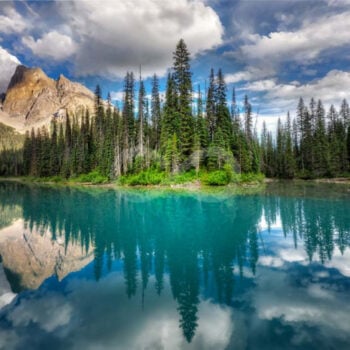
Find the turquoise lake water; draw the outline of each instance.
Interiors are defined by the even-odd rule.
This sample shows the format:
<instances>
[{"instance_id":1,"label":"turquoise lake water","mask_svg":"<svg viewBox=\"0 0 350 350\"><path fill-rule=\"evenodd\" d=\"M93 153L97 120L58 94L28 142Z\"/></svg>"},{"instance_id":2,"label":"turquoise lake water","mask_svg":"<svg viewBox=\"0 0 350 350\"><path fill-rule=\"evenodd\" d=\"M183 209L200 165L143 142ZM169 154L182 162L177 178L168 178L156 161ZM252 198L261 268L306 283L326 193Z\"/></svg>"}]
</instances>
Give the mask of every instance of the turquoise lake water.
<instances>
[{"instance_id":1,"label":"turquoise lake water","mask_svg":"<svg viewBox=\"0 0 350 350\"><path fill-rule=\"evenodd\" d=\"M0 182L0 349L128 349L286 349L350 349L350 186L343 185L291 183L270 184L260 192L245 194L234 194L224 190L218 193L184 193L180 192L73 188L56 187Z\"/></svg>"}]
</instances>

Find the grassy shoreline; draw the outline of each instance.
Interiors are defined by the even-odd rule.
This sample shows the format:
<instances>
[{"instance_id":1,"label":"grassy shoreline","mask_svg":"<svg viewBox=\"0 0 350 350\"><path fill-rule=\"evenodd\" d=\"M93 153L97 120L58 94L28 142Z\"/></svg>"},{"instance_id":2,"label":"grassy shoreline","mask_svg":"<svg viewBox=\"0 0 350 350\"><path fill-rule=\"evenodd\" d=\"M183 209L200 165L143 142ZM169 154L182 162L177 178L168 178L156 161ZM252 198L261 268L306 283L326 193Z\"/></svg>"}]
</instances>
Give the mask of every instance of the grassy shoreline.
<instances>
[{"instance_id":1,"label":"grassy shoreline","mask_svg":"<svg viewBox=\"0 0 350 350\"><path fill-rule=\"evenodd\" d=\"M0 181L11 181L23 183L69 186L77 186L109 188L169 189L182 189L194 191L217 188L230 188L259 187L265 183L265 177L261 174L235 174L234 177L224 172L220 172L216 171L211 173L203 173L199 175L192 173L185 173L174 175L166 175L163 173L142 173L129 175L120 177L118 180L112 181L95 174L92 176L88 174L73 178L66 179L59 177L33 177L29 176L9 177L0 177Z\"/></svg>"},{"instance_id":2,"label":"grassy shoreline","mask_svg":"<svg viewBox=\"0 0 350 350\"><path fill-rule=\"evenodd\" d=\"M258 187L265 184L286 182L301 183L341 184L350 185L350 178L346 177L310 179L291 179L291 180L272 178L264 178L259 177L254 179L241 181L233 181L223 185L208 185L198 178L194 180L181 182L177 180L172 182L170 181L157 184L138 184L120 183L120 181L105 181L101 182L87 181L80 181L79 178L65 179L55 177L53 178L46 178L23 176L19 176L17 177L0 177L0 181L7 181L25 183L70 186L76 186L108 188L117 188L154 189L181 189L196 190L221 188L232 188L236 187L241 188Z\"/></svg>"}]
</instances>

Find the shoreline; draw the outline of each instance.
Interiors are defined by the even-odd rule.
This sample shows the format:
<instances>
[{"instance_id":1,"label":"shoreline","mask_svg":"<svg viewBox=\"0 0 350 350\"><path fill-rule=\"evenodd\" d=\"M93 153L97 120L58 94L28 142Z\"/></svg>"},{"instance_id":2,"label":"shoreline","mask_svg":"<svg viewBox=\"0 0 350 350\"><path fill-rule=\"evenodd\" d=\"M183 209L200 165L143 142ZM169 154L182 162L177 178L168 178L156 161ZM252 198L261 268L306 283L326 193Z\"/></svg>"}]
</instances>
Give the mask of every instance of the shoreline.
<instances>
[{"instance_id":1,"label":"shoreline","mask_svg":"<svg viewBox=\"0 0 350 350\"><path fill-rule=\"evenodd\" d=\"M266 178L260 182L256 181L237 183L230 183L226 185L216 186L205 185L199 180L191 182L177 184L157 185L137 185L133 186L129 185L122 185L114 182L102 183L83 182L65 181L61 181L57 182L48 180L49 181L41 180L40 178L34 179L22 177L0 177L0 181L18 182L28 184L36 184L53 185L71 187L82 186L80 187L102 188L125 189L166 189L175 190L177 189L195 191L199 191L207 189L242 188L253 188L268 184L288 182L301 183L306 183L339 184L350 185L350 178L341 177L333 178L303 179L288 179Z\"/></svg>"},{"instance_id":2,"label":"shoreline","mask_svg":"<svg viewBox=\"0 0 350 350\"><path fill-rule=\"evenodd\" d=\"M155 185L137 185L133 186L129 185L123 185L111 182L97 184L90 182L85 182L61 181L57 182L53 181L43 181L39 179L33 179L21 177L0 177L0 181L16 182L24 184L49 185L52 186L75 187L96 188L117 189L154 190L183 190L193 192L220 191L227 189L233 190L237 189L241 189L245 190L259 188L269 182L265 179L261 182L256 181L240 183L230 183L222 186L206 185L202 183L198 180L191 182L177 184Z\"/></svg>"}]
</instances>

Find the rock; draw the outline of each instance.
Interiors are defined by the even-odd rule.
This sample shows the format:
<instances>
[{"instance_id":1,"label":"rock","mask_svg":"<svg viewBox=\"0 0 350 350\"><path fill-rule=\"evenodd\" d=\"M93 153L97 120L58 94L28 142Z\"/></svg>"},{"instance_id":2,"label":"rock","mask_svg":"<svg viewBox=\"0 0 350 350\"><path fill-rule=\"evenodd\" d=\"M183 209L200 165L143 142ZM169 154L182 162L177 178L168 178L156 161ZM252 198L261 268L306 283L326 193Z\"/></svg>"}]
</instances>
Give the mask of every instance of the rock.
<instances>
[{"instance_id":1,"label":"rock","mask_svg":"<svg viewBox=\"0 0 350 350\"><path fill-rule=\"evenodd\" d=\"M61 74L57 81L50 78L39 68L29 68L19 65L16 70L10 81L7 91L4 98L2 109L0 115L0 121L15 128L19 131L23 132L27 130L49 124L52 118L58 116L62 118L66 117L67 113L71 115L81 116L85 113L87 109L93 112L94 106L94 93L79 83L72 82Z\"/></svg>"}]
</instances>

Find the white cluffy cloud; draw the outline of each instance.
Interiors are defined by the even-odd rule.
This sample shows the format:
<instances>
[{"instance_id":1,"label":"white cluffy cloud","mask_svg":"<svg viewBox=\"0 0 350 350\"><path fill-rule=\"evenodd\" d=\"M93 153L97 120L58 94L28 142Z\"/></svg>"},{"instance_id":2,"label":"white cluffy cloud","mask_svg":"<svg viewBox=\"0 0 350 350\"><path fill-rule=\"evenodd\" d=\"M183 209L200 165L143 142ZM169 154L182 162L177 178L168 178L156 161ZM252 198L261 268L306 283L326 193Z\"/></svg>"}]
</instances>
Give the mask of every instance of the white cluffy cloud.
<instances>
[{"instance_id":1,"label":"white cluffy cloud","mask_svg":"<svg viewBox=\"0 0 350 350\"><path fill-rule=\"evenodd\" d=\"M59 61L63 60L69 57L74 53L76 49L76 45L70 36L65 35L60 33L56 31L52 31L47 33L40 38L36 40L31 36L27 36L22 39L22 43L28 47L37 56L43 58L50 58L54 60Z\"/></svg>"},{"instance_id":2,"label":"white cluffy cloud","mask_svg":"<svg viewBox=\"0 0 350 350\"><path fill-rule=\"evenodd\" d=\"M7 88L9 82L16 68L20 63L20 61L13 55L12 55L6 50L0 46L0 93L5 92Z\"/></svg>"},{"instance_id":3,"label":"white cluffy cloud","mask_svg":"<svg viewBox=\"0 0 350 350\"><path fill-rule=\"evenodd\" d=\"M321 99L325 107L328 108L333 103L337 108L343 99L348 97L348 91L350 84L350 72L336 70L332 70L323 77L305 84L301 84L297 81L293 81L289 83L278 83L273 79L260 80L245 84L240 90L263 93L262 99L266 105L272 103L268 101L273 101L273 106L276 111L294 111L299 97L303 97L306 102L312 98ZM273 112L271 109L269 112Z\"/></svg>"},{"instance_id":4,"label":"white cluffy cloud","mask_svg":"<svg viewBox=\"0 0 350 350\"><path fill-rule=\"evenodd\" d=\"M23 32L28 26L29 25L26 21L12 6L5 3L0 15L0 33L6 34L19 33Z\"/></svg>"},{"instance_id":5,"label":"white cluffy cloud","mask_svg":"<svg viewBox=\"0 0 350 350\"><path fill-rule=\"evenodd\" d=\"M242 46L241 49L244 56L251 59L262 60L267 60L277 62L288 61L293 60L301 62L304 64L308 61L316 59L322 51L343 46L348 44L350 40L350 10L346 12L329 16L325 16L315 21L305 21L300 29L293 31L287 31L273 32L267 35L252 34L248 36L249 43Z\"/></svg>"},{"instance_id":6,"label":"white cluffy cloud","mask_svg":"<svg viewBox=\"0 0 350 350\"><path fill-rule=\"evenodd\" d=\"M138 70L139 65L142 65L142 72L145 77L155 73L162 75L171 64L172 60L171 54L180 38L184 39L190 51L194 55L212 48L221 43L224 29L216 12L210 7L199 1L181 0L177 1L145 0L141 1L129 0L119 2L107 1L102 5L97 1L80 1L76 0L68 2L57 2L58 11L63 14L65 25L70 28L75 41L79 43L76 53L75 61L77 74L82 75L96 74L112 78L124 76L127 70Z\"/></svg>"}]
</instances>

